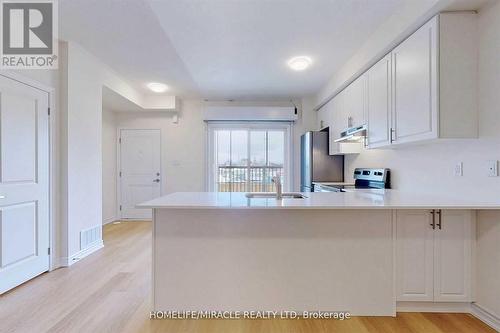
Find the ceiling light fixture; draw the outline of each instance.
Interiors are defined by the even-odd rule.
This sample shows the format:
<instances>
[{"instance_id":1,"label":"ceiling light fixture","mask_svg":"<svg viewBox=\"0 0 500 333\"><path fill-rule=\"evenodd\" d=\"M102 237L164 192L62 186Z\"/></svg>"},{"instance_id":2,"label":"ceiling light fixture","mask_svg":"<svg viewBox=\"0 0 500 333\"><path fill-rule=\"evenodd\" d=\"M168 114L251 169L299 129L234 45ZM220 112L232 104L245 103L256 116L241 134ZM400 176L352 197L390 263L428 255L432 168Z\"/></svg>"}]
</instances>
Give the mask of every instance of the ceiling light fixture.
<instances>
[{"instance_id":1,"label":"ceiling light fixture","mask_svg":"<svg viewBox=\"0 0 500 333\"><path fill-rule=\"evenodd\" d=\"M306 69L312 64L312 60L310 57L306 56L298 56L290 59L287 63L290 68L296 71L301 71Z\"/></svg>"},{"instance_id":2,"label":"ceiling light fixture","mask_svg":"<svg viewBox=\"0 0 500 333\"><path fill-rule=\"evenodd\" d=\"M153 83L148 83L147 86L150 90L156 93L162 93L167 91L168 90L168 86L167 85L162 83L152 82Z\"/></svg>"}]
</instances>

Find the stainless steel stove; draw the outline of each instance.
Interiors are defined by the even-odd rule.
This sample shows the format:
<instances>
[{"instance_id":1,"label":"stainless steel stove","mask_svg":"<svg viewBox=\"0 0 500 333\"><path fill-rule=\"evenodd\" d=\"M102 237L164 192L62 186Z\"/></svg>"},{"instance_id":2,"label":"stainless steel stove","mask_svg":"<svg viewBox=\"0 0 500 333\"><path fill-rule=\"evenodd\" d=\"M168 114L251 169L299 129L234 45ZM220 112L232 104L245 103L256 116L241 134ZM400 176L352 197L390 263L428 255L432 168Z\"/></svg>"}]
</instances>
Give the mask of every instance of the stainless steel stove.
<instances>
[{"instance_id":1,"label":"stainless steel stove","mask_svg":"<svg viewBox=\"0 0 500 333\"><path fill-rule=\"evenodd\" d=\"M354 171L354 184L341 184L315 183L314 192L343 192L352 190L369 189L387 189L391 188L390 181L390 170L386 168L356 168Z\"/></svg>"}]
</instances>

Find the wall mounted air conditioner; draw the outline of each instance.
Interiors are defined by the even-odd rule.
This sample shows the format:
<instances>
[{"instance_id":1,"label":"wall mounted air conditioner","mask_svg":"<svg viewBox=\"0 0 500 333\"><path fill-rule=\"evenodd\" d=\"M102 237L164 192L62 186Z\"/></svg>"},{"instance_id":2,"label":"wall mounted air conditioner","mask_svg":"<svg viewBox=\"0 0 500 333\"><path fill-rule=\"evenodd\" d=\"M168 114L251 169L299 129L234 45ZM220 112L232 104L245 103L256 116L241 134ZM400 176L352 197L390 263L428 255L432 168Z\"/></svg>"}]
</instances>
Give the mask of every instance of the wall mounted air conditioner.
<instances>
[{"instance_id":1,"label":"wall mounted air conditioner","mask_svg":"<svg viewBox=\"0 0 500 333\"><path fill-rule=\"evenodd\" d=\"M203 114L203 119L207 121L294 121L298 119L296 108L292 106L291 107L267 106L205 106Z\"/></svg>"}]
</instances>

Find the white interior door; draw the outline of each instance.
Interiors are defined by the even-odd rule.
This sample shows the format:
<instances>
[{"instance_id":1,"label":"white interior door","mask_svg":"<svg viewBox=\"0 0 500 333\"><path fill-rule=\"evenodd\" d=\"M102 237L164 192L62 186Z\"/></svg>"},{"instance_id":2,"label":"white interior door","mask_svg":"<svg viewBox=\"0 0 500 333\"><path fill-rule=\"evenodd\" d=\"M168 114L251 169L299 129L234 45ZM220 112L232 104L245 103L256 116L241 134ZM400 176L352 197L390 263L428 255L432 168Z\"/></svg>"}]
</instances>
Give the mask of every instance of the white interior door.
<instances>
[{"instance_id":1,"label":"white interior door","mask_svg":"<svg viewBox=\"0 0 500 333\"><path fill-rule=\"evenodd\" d=\"M48 123L48 93L0 75L0 294L48 270L49 266L49 166Z\"/></svg>"},{"instance_id":2,"label":"white interior door","mask_svg":"<svg viewBox=\"0 0 500 333\"><path fill-rule=\"evenodd\" d=\"M161 135L160 130L124 129L120 131L120 158L121 202L120 206L121 212L121 218L132 219L152 219L152 211L147 209L137 209L135 205L153 199L161 195Z\"/></svg>"}]
</instances>

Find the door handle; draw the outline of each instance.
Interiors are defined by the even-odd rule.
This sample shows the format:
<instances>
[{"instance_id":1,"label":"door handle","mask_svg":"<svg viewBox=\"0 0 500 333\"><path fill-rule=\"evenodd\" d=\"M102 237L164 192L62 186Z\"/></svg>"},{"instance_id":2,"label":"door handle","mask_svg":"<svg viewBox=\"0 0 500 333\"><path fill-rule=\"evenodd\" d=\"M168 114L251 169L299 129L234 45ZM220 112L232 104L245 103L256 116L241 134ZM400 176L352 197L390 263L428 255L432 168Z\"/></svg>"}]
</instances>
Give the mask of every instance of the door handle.
<instances>
[{"instance_id":1,"label":"door handle","mask_svg":"<svg viewBox=\"0 0 500 333\"><path fill-rule=\"evenodd\" d=\"M435 210L433 210L430 212L432 215L432 223L430 223L430 227L431 225L433 230L435 230L436 225L435 220Z\"/></svg>"},{"instance_id":2,"label":"door handle","mask_svg":"<svg viewBox=\"0 0 500 333\"><path fill-rule=\"evenodd\" d=\"M159 183L160 181L160 179L154 179L153 182Z\"/></svg>"},{"instance_id":3,"label":"door handle","mask_svg":"<svg viewBox=\"0 0 500 333\"><path fill-rule=\"evenodd\" d=\"M442 229L442 214L441 210L437 210L436 214L438 214L438 221L437 225L440 230Z\"/></svg>"}]
</instances>

